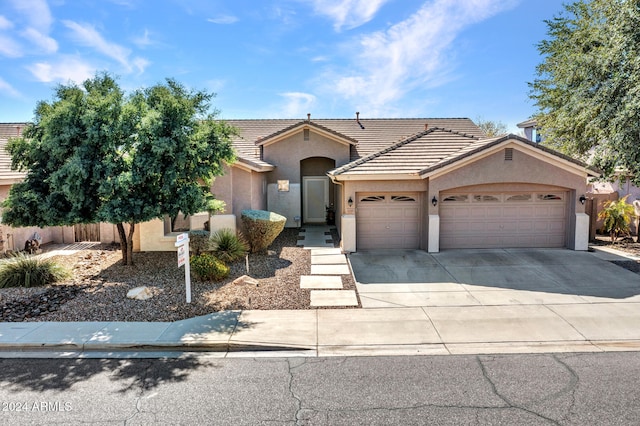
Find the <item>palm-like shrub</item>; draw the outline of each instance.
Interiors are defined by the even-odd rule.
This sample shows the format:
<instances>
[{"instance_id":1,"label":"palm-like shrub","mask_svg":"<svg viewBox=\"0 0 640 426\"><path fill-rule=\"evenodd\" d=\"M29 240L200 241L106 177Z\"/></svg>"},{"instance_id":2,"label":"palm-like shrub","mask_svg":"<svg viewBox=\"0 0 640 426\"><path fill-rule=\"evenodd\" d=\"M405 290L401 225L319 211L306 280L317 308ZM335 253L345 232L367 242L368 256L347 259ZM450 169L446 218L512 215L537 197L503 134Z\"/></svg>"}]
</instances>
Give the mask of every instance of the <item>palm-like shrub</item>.
<instances>
[{"instance_id":1,"label":"palm-like shrub","mask_svg":"<svg viewBox=\"0 0 640 426\"><path fill-rule=\"evenodd\" d=\"M615 242L620 235L629 234L631 221L635 214L633 205L625 203L628 195L618 200L611 200L604 203L603 210L598 214L598 218L604 221L603 226L604 231L609 233L612 242Z\"/></svg>"},{"instance_id":2,"label":"palm-like shrub","mask_svg":"<svg viewBox=\"0 0 640 426\"><path fill-rule=\"evenodd\" d=\"M192 256L190 259L190 268L196 278L201 281L219 281L229 276L230 268L212 254L210 253L200 253L202 254Z\"/></svg>"},{"instance_id":3,"label":"palm-like shrub","mask_svg":"<svg viewBox=\"0 0 640 426\"><path fill-rule=\"evenodd\" d=\"M57 263L50 259L42 259L37 256L31 256L20 253L15 256L1 261L0 264L0 288L11 287L31 287L42 286L69 278L71 275L69 271Z\"/></svg>"},{"instance_id":4,"label":"palm-like shrub","mask_svg":"<svg viewBox=\"0 0 640 426\"><path fill-rule=\"evenodd\" d=\"M237 235L233 230L225 228L214 232L211 236L211 240L212 252L216 257L224 262L234 262L244 257L247 253L249 248L247 243L241 235Z\"/></svg>"}]
</instances>

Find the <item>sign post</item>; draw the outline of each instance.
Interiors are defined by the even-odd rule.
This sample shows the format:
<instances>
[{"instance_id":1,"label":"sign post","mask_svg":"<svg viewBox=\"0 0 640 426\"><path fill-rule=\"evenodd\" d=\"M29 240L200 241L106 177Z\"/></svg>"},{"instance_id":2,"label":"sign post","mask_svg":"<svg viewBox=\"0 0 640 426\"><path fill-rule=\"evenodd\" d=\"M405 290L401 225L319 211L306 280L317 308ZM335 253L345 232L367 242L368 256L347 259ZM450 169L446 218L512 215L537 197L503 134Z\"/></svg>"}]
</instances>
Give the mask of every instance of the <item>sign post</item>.
<instances>
[{"instance_id":1,"label":"sign post","mask_svg":"<svg viewBox=\"0 0 640 426\"><path fill-rule=\"evenodd\" d=\"M186 302L191 304L191 290L190 273L189 250L189 239L187 233L183 233L178 235L176 240L175 247L177 247L178 264L178 268L184 265L185 267L185 275L186 297Z\"/></svg>"}]
</instances>

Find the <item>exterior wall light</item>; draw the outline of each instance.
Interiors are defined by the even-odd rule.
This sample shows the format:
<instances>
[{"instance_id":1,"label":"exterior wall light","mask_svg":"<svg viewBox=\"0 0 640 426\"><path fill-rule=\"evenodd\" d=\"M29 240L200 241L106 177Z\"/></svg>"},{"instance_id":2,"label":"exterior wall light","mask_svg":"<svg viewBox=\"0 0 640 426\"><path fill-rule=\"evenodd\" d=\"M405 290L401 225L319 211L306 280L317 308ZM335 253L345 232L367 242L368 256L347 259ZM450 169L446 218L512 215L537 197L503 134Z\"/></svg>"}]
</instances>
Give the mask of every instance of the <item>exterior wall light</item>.
<instances>
[{"instance_id":1,"label":"exterior wall light","mask_svg":"<svg viewBox=\"0 0 640 426\"><path fill-rule=\"evenodd\" d=\"M585 204L586 200L586 199L585 195L581 195L579 198L580 203L583 205Z\"/></svg>"},{"instance_id":2,"label":"exterior wall light","mask_svg":"<svg viewBox=\"0 0 640 426\"><path fill-rule=\"evenodd\" d=\"M352 207L353 203L353 200L351 196L350 196L347 202L348 206L351 207Z\"/></svg>"},{"instance_id":3,"label":"exterior wall light","mask_svg":"<svg viewBox=\"0 0 640 426\"><path fill-rule=\"evenodd\" d=\"M435 208L437 205L438 201L436 197L434 195L431 201L432 204Z\"/></svg>"}]
</instances>

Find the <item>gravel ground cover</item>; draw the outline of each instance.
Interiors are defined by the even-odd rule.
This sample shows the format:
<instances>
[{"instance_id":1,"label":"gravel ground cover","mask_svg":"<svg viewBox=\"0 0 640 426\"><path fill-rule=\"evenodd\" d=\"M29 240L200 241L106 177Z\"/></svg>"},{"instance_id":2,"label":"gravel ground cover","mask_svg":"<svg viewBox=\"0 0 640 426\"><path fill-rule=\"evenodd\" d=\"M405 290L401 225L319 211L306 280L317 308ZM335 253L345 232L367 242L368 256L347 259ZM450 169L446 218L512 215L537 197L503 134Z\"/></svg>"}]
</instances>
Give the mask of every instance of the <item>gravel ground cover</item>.
<instances>
[{"instance_id":1,"label":"gravel ground cover","mask_svg":"<svg viewBox=\"0 0 640 426\"><path fill-rule=\"evenodd\" d=\"M310 290L299 288L300 276L310 273L310 252L297 246L299 229L285 229L270 247L268 254L249 254L249 276L258 280L258 286L232 284L235 279L247 273L245 260L230 265L231 272L228 278L220 282L199 282L192 278L192 303L187 305L185 295L184 268L178 269L176 252L156 252L134 253L134 266L121 265L121 254L117 245L99 245L72 255L54 256L54 260L66 266L73 271L73 280L41 288L14 288L0 289L0 312L2 321L174 321L224 310L257 309L310 309ZM139 286L148 286L155 297L144 301L128 299L126 295L129 290ZM355 284L350 276L343 276L344 289L355 289Z\"/></svg>"},{"instance_id":2,"label":"gravel ground cover","mask_svg":"<svg viewBox=\"0 0 640 426\"><path fill-rule=\"evenodd\" d=\"M598 235L593 243L595 245L608 247L628 253L634 256L640 256L640 243L634 242L633 238L619 241L615 243L611 243L610 238L608 237ZM640 274L640 261L630 260L624 260L622 261L614 261L610 262L628 270Z\"/></svg>"}]
</instances>

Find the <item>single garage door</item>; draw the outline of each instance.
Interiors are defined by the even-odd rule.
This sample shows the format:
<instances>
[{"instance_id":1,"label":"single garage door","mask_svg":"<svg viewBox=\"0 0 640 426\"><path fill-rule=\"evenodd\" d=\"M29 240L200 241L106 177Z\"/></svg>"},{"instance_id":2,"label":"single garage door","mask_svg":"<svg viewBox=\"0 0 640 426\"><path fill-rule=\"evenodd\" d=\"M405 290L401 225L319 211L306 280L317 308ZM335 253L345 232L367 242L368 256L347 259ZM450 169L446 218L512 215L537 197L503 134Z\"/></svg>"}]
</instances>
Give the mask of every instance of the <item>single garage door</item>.
<instances>
[{"instance_id":1,"label":"single garage door","mask_svg":"<svg viewBox=\"0 0 640 426\"><path fill-rule=\"evenodd\" d=\"M358 193L357 197L356 226L357 249L378 249L382 248L399 249L418 249L420 245L421 221L420 193L380 193L364 194Z\"/></svg>"},{"instance_id":2,"label":"single garage door","mask_svg":"<svg viewBox=\"0 0 640 426\"><path fill-rule=\"evenodd\" d=\"M567 192L519 192L517 193L445 193L441 194L440 219L440 245L442 249L455 248L550 247L566 247Z\"/></svg>"}]
</instances>

